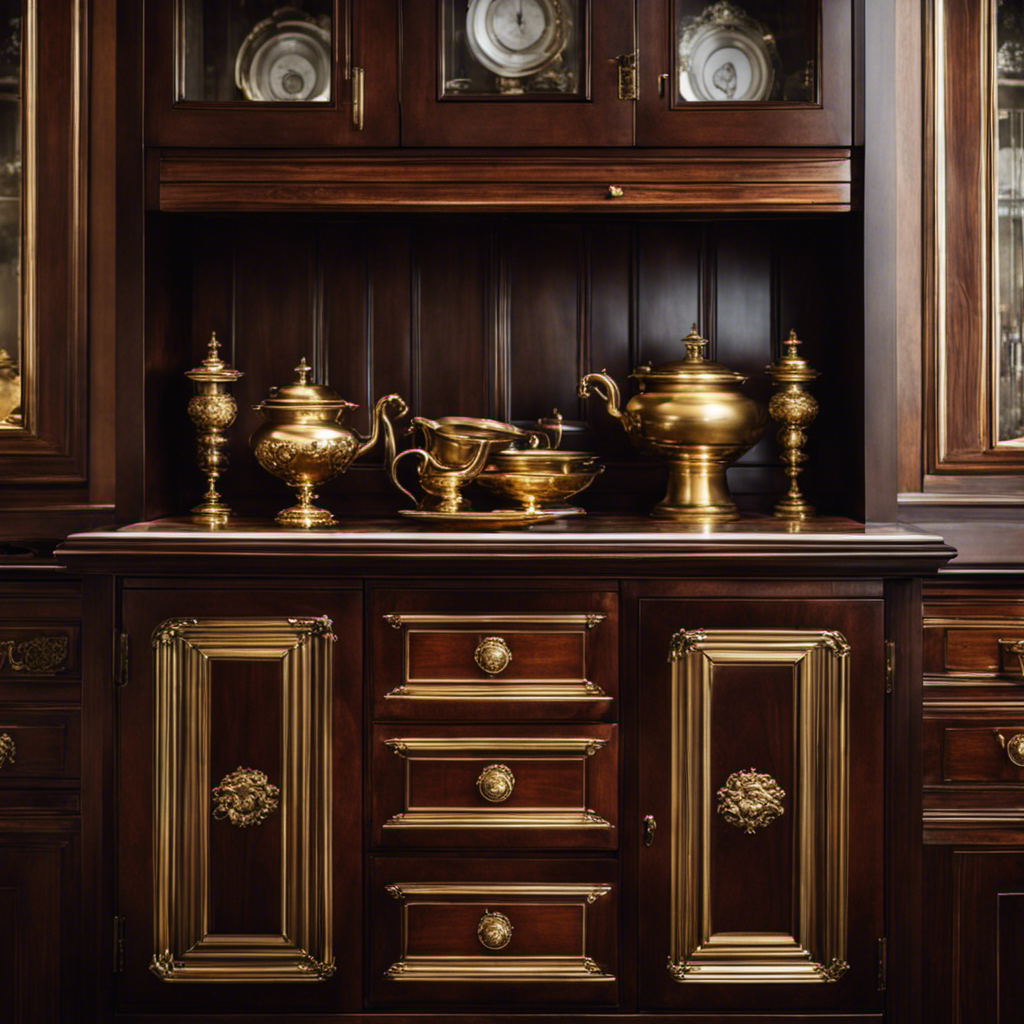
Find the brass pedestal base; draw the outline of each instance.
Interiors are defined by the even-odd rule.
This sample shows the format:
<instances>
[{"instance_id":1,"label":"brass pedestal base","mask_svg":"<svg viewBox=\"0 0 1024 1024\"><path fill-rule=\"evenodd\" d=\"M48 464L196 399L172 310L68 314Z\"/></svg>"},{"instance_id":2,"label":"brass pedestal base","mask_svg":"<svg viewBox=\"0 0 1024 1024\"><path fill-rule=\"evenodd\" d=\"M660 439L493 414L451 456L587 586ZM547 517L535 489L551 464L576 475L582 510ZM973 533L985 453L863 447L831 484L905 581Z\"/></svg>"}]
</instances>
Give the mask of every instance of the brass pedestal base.
<instances>
[{"instance_id":1,"label":"brass pedestal base","mask_svg":"<svg viewBox=\"0 0 1024 1024\"><path fill-rule=\"evenodd\" d=\"M306 528L336 525L337 519L327 510L314 505L313 501L317 496L312 489L312 485L302 485L299 489L299 501L296 505L281 511L275 517L275 521L280 525L294 527Z\"/></svg>"},{"instance_id":2,"label":"brass pedestal base","mask_svg":"<svg viewBox=\"0 0 1024 1024\"><path fill-rule=\"evenodd\" d=\"M739 519L739 511L731 497L726 478L726 470L738 453L731 450L726 457L692 456L671 460L669 464L669 478L666 496L650 513L655 518L694 522L727 522Z\"/></svg>"},{"instance_id":3,"label":"brass pedestal base","mask_svg":"<svg viewBox=\"0 0 1024 1024\"><path fill-rule=\"evenodd\" d=\"M798 489L795 494L791 493L782 498L774 507L773 512L774 517L793 519L801 519L814 517L816 513L815 508L803 498Z\"/></svg>"}]
</instances>

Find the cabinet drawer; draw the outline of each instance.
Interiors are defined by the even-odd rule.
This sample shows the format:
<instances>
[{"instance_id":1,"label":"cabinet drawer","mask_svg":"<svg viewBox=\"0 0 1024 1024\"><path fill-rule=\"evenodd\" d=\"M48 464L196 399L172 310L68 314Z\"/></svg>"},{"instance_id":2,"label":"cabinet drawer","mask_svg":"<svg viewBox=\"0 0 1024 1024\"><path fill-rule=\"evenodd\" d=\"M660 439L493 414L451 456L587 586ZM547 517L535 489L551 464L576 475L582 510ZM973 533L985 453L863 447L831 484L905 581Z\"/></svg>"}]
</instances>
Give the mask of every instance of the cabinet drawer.
<instances>
[{"instance_id":1,"label":"cabinet drawer","mask_svg":"<svg viewBox=\"0 0 1024 1024\"><path fill-rule=\"evenodd\" d=\"M949 674L953 676L968 674L1024 684L1024 618L986 614L984 607L978 606L978 615L926 616L924 620L924 669L926 674L932 676Z\"/></svg>"},{"instance_id":2,"label":"cabinet drawer","mask_svg":"<svg viewBox=\"0 0 1024 1024\"><path fill-rule=\"evenodd\" d=\"M564 847L610 849L617 847L617 727L613 725L584 725L556 727L395 727L378 725L374 731L374 842L387 847Z\"/></svg>"},{"instance_id":3,"label":"cabinet drawer","mask_svg":"<svg viewBox=\"0 0 1024 1024\"><path fill-rule=\"evenodd\" d=\"M549 1001L603 1004L614 998L616 984L617 866L603 862L483 861L386 861L377 862L374 874L376 911L373 915L374 995L377 1003L424 1000L475 1003Z\"/></svg>"},{"instance_id":4,"label":"cabinet drawer","mask_svg":"<svg viewBox=\"0 0 1024 1024\"><path fill-rule=\"evenodd\" d=\"M80 717L78 711L48 709L44 711L5 708L0 708L0 784L11 780L32 778L71 779L78 778L80 771Z\"/></svg>"},{"instance_id":5,"label":"cabinet drawer","mask_svg":"<svg viewBox=\"0 0 1024 1024\"><path fill-rule=\"evenodd\" d=\"M611 717L617 688L617 594L594 592L552 594L514 591L466 593L427 591L388 591L375 594L373 670L377 718L582 717Z\"/></svg>"},{"instance_id":6,"label":"cabinet drawer","mask_svg":"<svg viewBox=\"0 0 1024 1024\"><path fill-rule=\"evenodd\" d=\"M1024 764L1015 763L1024 760L1024 714L1018 704L1005 710L972 716L956 711L948 713L926 711L923 746L923 772L925 784L940 787L945 784L1014 783L1024 785Z\"/></svg>"}]
</instances>

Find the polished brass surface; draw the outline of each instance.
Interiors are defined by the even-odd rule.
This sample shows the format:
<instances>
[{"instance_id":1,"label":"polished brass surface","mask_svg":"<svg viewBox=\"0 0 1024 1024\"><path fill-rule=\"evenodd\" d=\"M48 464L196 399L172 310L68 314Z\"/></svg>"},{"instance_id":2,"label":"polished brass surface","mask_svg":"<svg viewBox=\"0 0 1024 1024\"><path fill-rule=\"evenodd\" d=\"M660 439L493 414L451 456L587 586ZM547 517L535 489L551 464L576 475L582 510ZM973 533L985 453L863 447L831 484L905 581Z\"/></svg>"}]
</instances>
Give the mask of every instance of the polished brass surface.
<instances>
[{"instance_id":1,"label":"polished brass surface","mask_svg":"<svg viewBox=\"0 0 1024 1024\"><path fill-rule=\"evenodd\" d=\"M849 814L849 761L848 736L850 647L842 635L833 631L777 630L708 630L689 630L676 635L669 650L672 667L672 818L671 949L668 970L681 983L796 983L836 981L845 967L847 949ZM758 665L791 669L793 676L796 799L793 810L793 848L794 935L772 932L715 932L711 915L711 840L713 805L711 705L717 672L735 665Z\"/></svg>"},{"instance_id":2,"label":"polished brass surface","mask_svg":"<svg viewBox=\"0 0 1024 1024\"><path fill-rule=\"evenodd\" d=\"M15 763L16 751L16 746L13 738L7 733L0 733L0 769L9 764L12 765Z\"/></svg>"},{"instance_id":3,"label":"polished brass surface","mask_svg":"<svg viewBox=\"0 0 1024 1024\"><path fill-rule=\"evenodd\" d=\"M267 420L251 435L250 444L260 465L297 491L299 503L278 513L274 520L282 525L303 528L335 525L336 519L330 512L314 504L315 488L347 470L351 463L374 447L382 432L385 440L385 463L390 466L395 452L394 431L388 413L399 419L408 411L405 401L395 393L378 400L374 408L370 435L364 437L341 423L346 412L356 406L328 387L309 383L311 369L303 358L295 369L298 377L292 384L270 390L270 395L255 407Z\"/></svg>"},{"instance_id":4,"label":"polished brass surface","mask_svg":"<svg viewBox=\"0 0 1024 1024\"><path fill-rule=\"evenodd\" d=\"M478 632L500 626L505 636L560 627L578 634L581 647L581 664L585 667L586 646L585 633L605 619L603 613L561 614L557 613L488 615L413 613L389 613L384 617L391 626L404 631L403 682L385 696L390 699L434 700L441 699L532 700L610 700L600 687L583 677L576 679L531 678L506 681L495 678L482 681L438 679L412 676L409 670L409 637L413 631Z\"/></svg>"},{"instance_id":5,"label":"polished brass surface","mask_svg":"<svg viewBox=\"0 0 1024 1024\"><path fill-rule=\"evenodd\" d=\"M1009 653L1017 656L1022 675L1024 675L1024 640L1020 639L998 639L999 645Z\"/></svg>"},{"instance_id":6,"label":"polished brass surface","mask_svg":"<svg viewBox=\"0 0 1024 1024\"><path fill-rule=\"evenodd\" d=\"M474 660L478 667L487 674L493 676L500 674L511 664L513 657L510 647L501 636L488 636L481 640L474 652Z\"/></svg>"},{"instance_id":7,"label":"polished brass surface","mask_svg":"<svg viewBox=\"0 0 1024 1024\"><path fill-rule=\"evenodd\" d=\"M245 375L221 359L216 333L212 331L207 356L200 366L186 372L186 376L196 384L196 392L188 404L188 415L198 431L196 455L199 469L207 477L207 490L201 503L192 509L192 514L203 520L223 523L231 513L230 508L217 491L216 482L228 465L228 439L225 431L236 421L237 405L229 386Z\"/></svg>"},{"instance_id":8,"label":"polished brass surface","mask_svg":"<svg viewBox=\"0 0 1024 1024\"><path fill-rule=\"evenodd\" d=\"M593 453L541 449L507 450L496 453L491 457L476 480L480 485L502 497L518 503L526 512L564 507L567 499L587 488L604 468Z\"/></svg>"},{"instance_id":9,"label":"polished brass surface","mask_svg":"<svg viewBox=\"0 0 1024 1024\"><path fill-rule=\"evenodd\" d=\"M240 767L226 775L212 791L213 803L212 816L218 820L227 819L233 826L246 827L262 824L278 807L279 788L269 783L266 775L260 770Z\"/></svg>"},{"instance_id":10,"label":"polished brass surface","mask_svg":"<svg viewBox=\"0 0 1024 1024\"><path fill-rule=\"evenodd\" d=\"M488 954L453 956L413 955L406 953L384 973L393 981L462 982L609 981L615 976L604 972L587 953L587 907L611 892L610 885L539 883L397 883L385 887L390 896L403 903L401 949L407 949L409 907L421 904L479 905L484 918L490 913L487 906L499 902L527 907L554 903L578 906L582 916L582 945L578 955L556 956L520 956L509 954L497 957ZM497 936L504 934L504 929L494 929Z\"/></svg>"},{"instance_id":11,"label":"polished brass surface","mask_svg":"<svg viewBox=\"0 0 1024 1024\"><path fill-rule=\"evenodd\" d=\"M653 815L645 815L643 822L643 827L644 845L648 847L652 846L654 841L657 828L657 822Z\"/></svg>"},{"instance_id":12,"label":"polished brass surface","mask_svg":"<svg viewBox=\"0 0 1024 1024\"><path fill-rule=\"evenodd\" d=\"M8 640L0 642L0 671L7 665L12 671L30 674L46 674L56 672L64 666L68 656L69 638L65 635L35 637L22 641Z\"/></svg>"},{"instance_id":13,"label":"polished brass surface","mask_svg":"<svg viewBox=\"0 0 1024 1024\"><path fill-rule=\"evenodd\" d=\"M608 821L581 803L575 806L519 807L512 809L496 806L509 798L515 785L514 776L506 764L494 763L484 768L477 783L482 796L495 806L455 808L422 807L415 804L410 791L410 775L406 772L404 810L388 819L382 826L386 829L428 828L437 829L471 829L483 827L508 829L567 828L609 829L613 827ZM389 738L383 742L395 754L410 761L500 757L528 761L576 761L581 774L581 793L586 791L585 760L606 746L606 739L591 737L459 737L451 738L418 736Z\"/></svg>"},{"instance_id":14,"label":"polished brass surface","mask_svg":"<svg viewBox=\"0 0 1024 1024\"><path fill-rule=\"evenodd\" d=\"M477 935L480 942L485 948L494 950L504 948L509 945L512 937L513 927L508 917L500 912L486 911L479 921L477 929Z\"/></svg>"},{"instance_id":15,"label":"polished brass surface","mask_svg":"<svg viewBox=\"0 0 1024 1024\"><path fill-rule=\"evenodd\" d=\"M800 343L795 330L791 330L785 345L787 352L779 361L767 367L767 372L778 389L769 402L769 414L782 425L777 436L783 449L782 458L789 481L788 493L775 504L774 516L799 519L814 515L815 510L803 496L798 485L798 477L808 457L803 450L807 440L805 430L818 415L818 402L805 390L804 385L819 376L796 351Z\"/></svg>"},{"instance_id":16,"label":"polished brass surface","mask_svg":"<svg viewBox=\"0 0 1024 1024\"><path fill-rule=\"evenodd\" d=\"M450 512L433 509L399 509L400 515L443 529L454 531L508 529L532 526L553 520L585 515L582 509L566 506L553 508L532 510L503 508L484 511L470 509Z\"/></svg>"},{"instance_id":17,"label":"polished brass surface","mask_svg":"<svg viewBox=\"0 0 1024 1024\"><path fill-rule=\"evenodd\" d=\"M738 509L730 496L725 470L760 439L767 424L767 409L740 391L745 376L704 358L702 351L707 344L694 328L684 340L687 357L655 367L638 366L630 376L638 381L638 391L622 410L618 385L604 372L587 374L580 380L578 394L584 398L594 394L606 402L609 414L619 419L633 444L643 451L669 460L669 479L665 498L651 511L654 517L696 522L718 522L738 519Z\"/></svg>"},{"instance_id":18,"label":"polished brass surface","mask_svg":"<svg viewBox=\"0 0 1024 1024\"><path fill-rule=\"evenodd\" d=\"M996 732L996 737L1000 745L1005 751L1010 761L1014 764L1020 767L1024 767L1024 733L1015 734L1008 741L1001 732Z\"/></svg>"},{"instance_id":19,"label":"polished brass surface","mask_svg":"<svg viewBox=\"0 0 1024 1024\"><path fill-rule=\"evenodd\" d=\"M753 768L748 771L734 772L728 777L724 786L718 790L718 812L726 821L750 834L754 834L758 828L765 827L784 813L783 800L786 794L770 775L758 772Z\"/></svg>"},{"instance_id":20,"label":"polished brass surface","mask_svg":"<svg viewBox=\"0 0 1024 1024\"><path fill-rule=\"evenodd\" d=\"M486 767L481 773L477 780L477 787L480 794L484 799L492 803L501 803L509 799L514 791L515 779L511 770L505 764L494 764Z\"/></svg>"},{"instance_id":21,"label":"polished brass surface","mask_svg":"<svg viewBox=\"0 0 1024 1024\"><path fill-rule=\"evenodd\" d=\"M313 982L332 974L332 784L331 757L333 640L329 621L320 617L280 618L175 618L154 629L154 926L152 971L167 982ZM282 802L279 809L282 844L280 859L281 918L277 927L265 934L222 934L209 932L210 777L213 661L262 662L278 666L283 711L280 738Z\"/></svg>"},{"instance_id":22,"label":"polished brass surface","mask_svg":"<svg viewBox=\"0 0 1024 1024\"><path fill-rule=\"evenodd\" d=\"M613 185L609 185L607 191L608 198L618 198L623 196L624 192L621 187Z\"/></svg>"}]
</instances>

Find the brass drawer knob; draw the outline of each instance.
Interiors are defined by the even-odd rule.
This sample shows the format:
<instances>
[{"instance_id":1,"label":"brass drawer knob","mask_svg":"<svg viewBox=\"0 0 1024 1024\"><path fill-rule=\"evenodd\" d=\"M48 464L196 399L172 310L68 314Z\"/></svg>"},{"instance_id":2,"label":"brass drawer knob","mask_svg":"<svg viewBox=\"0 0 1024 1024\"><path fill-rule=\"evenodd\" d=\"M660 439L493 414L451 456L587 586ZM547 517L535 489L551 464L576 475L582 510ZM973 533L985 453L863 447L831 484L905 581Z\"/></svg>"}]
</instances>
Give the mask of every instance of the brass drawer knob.
<instances>
[{"instance_id":1,"label":"brass drawer knob","mask_svg":"<svg viewBox=\"0 0 1024 1024\"><path fill-rule=\"evenodd\" d=\"M279 788L269 783L266 774L254 769L240 767L224 777L212 792L214 802L213 815L216 820L226 819L233 825L244 827L261 824L278 806Z\"/></svg>"},{"instance_id":2,"label":"brass drawer knob","mask_svg":"<svg viewBox=\"0 0 1024 1024\"><path fill-rule=\"evenodd\" d=\"M478 939L485 948L494 950L506 947L511 940L513 928L508 917L501 913L486 911L480 920L477 931Z\"/></svg>"},{"instance_id":3,"label":"brass drawer knob","mask_svg":"<svg viewBox=\"0 0 1024 1024\"><path fill-rule=\"evenodd\" d=\"M512 794L515 783L514 775L505 764L491 764L483 770L477 781L477 787L482 797L486 800L493 803L500 803L506 801Z\"/></svg>"},{"instance_id":4,"label":"brass drawer knob","mask_svg":"<svg viewBox=\"0 0 1024 1024\"><path fill-rule=\"evenodd\" d=\"M1016 655L1018 659L1019 665L1022 675L1024 675L1024 640L1020 639L1007 639L999 638L998 643L1007 653Z\"/></svg>"},{"instance_id":5,"label":"brass drawer knob","mask_svg":"<svg viewBox=\"0 0 1024 1024\"><path fill-rule=\"evenodd\" d=\"M491 676L498 675L508 667L512 660L512 652L505 640L499 636L483 637L474 651L474 660L480 669Z\"/></svg>"},{"instance_id":6,"label":"brass drawer knob","mask_svg":"<svg viewBox=\"0 0 1024 1024\"><path fill-rule=\"evenodd\" d=\"M6 764L14 764L15 760L16 750L15 744L13 739L8 733L0 733L0 769Z\"/></svg>"},{"instance_id":7,"label":"brass drawer knob","mask_svg":"<svg viewBox=\"0 0 1024 1024\"><path fill-rule=\"evenodd\" d=\"M1001 746L1004 748L1009 759L1013 764L1024 768L1024 733L1019 733L1006 740L1002 733L997 732L996 736Z\"/></svg>"},{"instance_id":8,"label":"brass drawer knob","mask_svg":"<svg viewBox=\"0 0 1024 1024\"><path fill-rule=\"evenodd\" d=\"M622 187L614 185L609 185L607 189L607 198L618 198L624 196L624 191Z\"/></svg>"}]
</instances>

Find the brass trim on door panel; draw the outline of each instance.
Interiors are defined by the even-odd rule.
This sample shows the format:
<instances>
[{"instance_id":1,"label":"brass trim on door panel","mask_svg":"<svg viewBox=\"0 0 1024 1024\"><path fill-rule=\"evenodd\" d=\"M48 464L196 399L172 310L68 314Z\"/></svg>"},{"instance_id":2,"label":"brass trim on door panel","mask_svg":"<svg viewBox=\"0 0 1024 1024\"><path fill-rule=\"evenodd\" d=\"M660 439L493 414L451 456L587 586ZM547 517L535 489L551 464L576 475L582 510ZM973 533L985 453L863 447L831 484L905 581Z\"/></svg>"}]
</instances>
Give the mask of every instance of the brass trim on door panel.
<instances>
[{"instance_id":1,"label":"brass trim on door panel","mask_svg":"<svg viewBox=\"0 0 1024 1024\"><path fill-rule=\"evenodd\" d=\"M322 980L335 972L332 950L331 730L333 634L329 618L173 619L160 624L153 633L155 656L155 818L154 823L155 949L150 969L166 982L277 982ZM208 927L209 829L211 825L210 732L211 664L215 660L279 662L281 674L282 698L280 809L283 838L281 927L277 934L210 934Z\"/></svg>"},{"instance_id":2,"label":"brass trim on door panel","mask_svg":"<svg viewBox=\"0 0 1024 1024\"><path fill-rule=\"evenodd\" d=\"M796 630L699 630L679 633L672 640L672 810L671 949L667 969L679 982L748 983L833 982L847 971L848 741L848 643L840 633ZM716 667L755 664L792 667L796 745L797 797L791 810L795 832L794 864L795 934L757 932L715 933L711 916L710 825L715 809L717 784L711 777L711 701Z\"/></svg>"}]
</instances>

